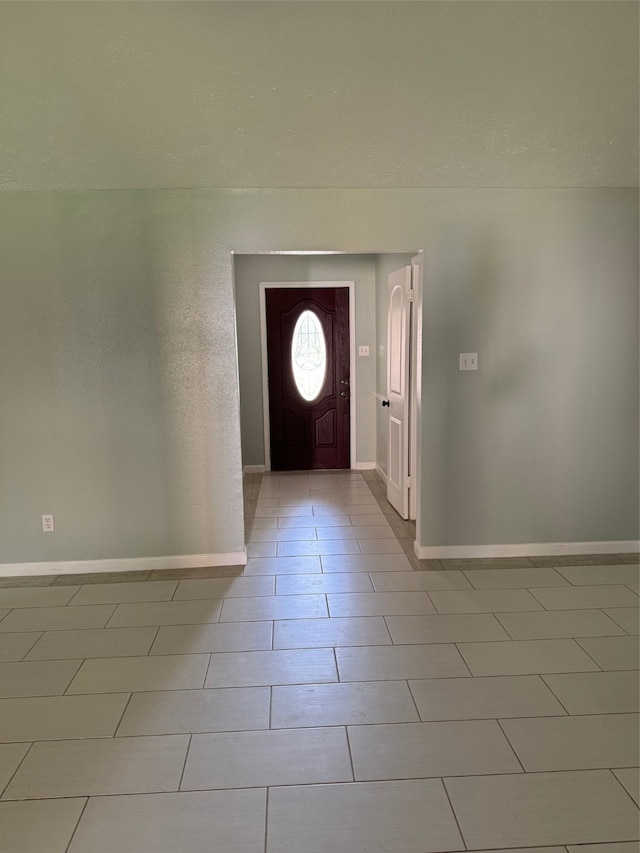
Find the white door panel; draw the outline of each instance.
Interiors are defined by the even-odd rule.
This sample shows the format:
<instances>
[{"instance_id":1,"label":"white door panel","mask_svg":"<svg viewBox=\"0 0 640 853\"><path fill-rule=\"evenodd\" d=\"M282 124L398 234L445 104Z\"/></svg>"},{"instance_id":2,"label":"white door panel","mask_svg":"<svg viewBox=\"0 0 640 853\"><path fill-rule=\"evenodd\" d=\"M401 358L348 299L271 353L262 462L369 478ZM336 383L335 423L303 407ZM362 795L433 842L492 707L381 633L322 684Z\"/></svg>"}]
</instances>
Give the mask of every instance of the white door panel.
<instances>
[{"instance_id":1,"label":"white door panel","mask_svg":"<svg viewBox=\"0 0 640 853\"><path fill-rule=\"evenodd\" d=\"M403 518L409 518L409 399L410 330L412 266L406 266L390 274L388 280L388 327L387 350L387 394L389 403L388 458L387 477L387 499Z\"/></svg>"},{"instance_id":2,"label":"white door panel","mask_svg":"<svg viewBox=\"0 0 640 853\"><path fill-rule=\"evenodd\" d=\"M403 486L402 463L402 423L397 418L390 416L388 429L389 443L388 474L388 482L394 490L401 490Z\"/></svg>"}]
</instances>

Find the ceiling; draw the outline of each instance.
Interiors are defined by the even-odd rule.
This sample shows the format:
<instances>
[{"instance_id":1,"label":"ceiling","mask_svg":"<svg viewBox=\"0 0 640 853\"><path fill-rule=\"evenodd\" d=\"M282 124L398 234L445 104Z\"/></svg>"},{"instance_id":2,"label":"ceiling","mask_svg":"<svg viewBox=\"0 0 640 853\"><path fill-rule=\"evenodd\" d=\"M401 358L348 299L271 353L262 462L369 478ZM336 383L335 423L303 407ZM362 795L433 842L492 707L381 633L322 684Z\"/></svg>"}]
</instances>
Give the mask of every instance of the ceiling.
<instances>
[{"instance_id":1,"label":"ceiling","mask_svg":"<svg viewBox=\"0 0 640 853\"><path fill-rule=\"evenodd\" d=\"M165 187L549 187L636 186L638 182L638 2L560 2L556 0L391 2L6 2L0 3L0 189L17 190Z\"/></svg>"}]
</instances>

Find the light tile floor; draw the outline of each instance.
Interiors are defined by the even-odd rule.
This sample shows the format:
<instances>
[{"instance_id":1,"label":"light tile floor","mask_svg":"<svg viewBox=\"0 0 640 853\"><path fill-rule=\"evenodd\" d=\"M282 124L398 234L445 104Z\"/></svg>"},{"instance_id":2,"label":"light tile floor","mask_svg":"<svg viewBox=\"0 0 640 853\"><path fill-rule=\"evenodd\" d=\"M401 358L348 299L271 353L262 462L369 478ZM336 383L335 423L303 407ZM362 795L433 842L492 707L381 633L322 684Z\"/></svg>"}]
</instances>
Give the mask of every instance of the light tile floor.
<instances>
[{"instance_id":1,"label":"light tile floor","mask_svg":"<svg viewBox=\"0 0 640 853\"><path fill-rule=\"evenodd\" d=\"M1 580L0 590L0 852L13 853L423 853L482 850L551 853L638 853L638 564L634 555L493 560L419 561L412 552L413 528L385 504L381 482L368 472L323 472L247 478L245 500L250 560L246 567Z\"/></svg>"}]
</instances>

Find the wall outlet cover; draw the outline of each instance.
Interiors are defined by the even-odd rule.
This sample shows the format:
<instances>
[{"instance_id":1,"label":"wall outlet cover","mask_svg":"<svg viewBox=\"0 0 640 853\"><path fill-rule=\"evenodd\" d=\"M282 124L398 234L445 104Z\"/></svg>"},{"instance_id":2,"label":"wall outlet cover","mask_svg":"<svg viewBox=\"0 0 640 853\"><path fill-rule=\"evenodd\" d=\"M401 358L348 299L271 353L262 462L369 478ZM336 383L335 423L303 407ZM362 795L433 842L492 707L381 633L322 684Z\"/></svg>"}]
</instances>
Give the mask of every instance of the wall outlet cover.
<instances>
[{"instance_id":1,"label":"wall outlet cover","mask_svg":"<svg viewBox=\"0 0 640 853\"><path fill-rule=\"evenodd\" d=\"M470 370L474 371L478 369L478 353L460 353L459 358L459 370L462 371Z\"/></svg>"}]
</instances>

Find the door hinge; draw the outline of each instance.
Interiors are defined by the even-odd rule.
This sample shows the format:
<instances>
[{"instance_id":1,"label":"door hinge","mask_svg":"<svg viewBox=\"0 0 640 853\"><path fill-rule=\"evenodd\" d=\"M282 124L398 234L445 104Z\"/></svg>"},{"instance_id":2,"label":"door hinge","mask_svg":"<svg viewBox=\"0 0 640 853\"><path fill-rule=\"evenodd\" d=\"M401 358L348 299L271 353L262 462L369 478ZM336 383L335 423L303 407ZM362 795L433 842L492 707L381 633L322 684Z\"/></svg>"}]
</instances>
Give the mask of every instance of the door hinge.
<instances>
[{"instance_id":1,"label":"door hinge","mask_svg":"<svg viewBox=\"0 0 640 853\"><path fill-rule=\"evenodd\" d=\"M414 485L413 478L409 476L410 477L406 477L405 482L405 487L408 488L412 488Z\"/></svg>"},{"instance_id":2,"label":"door hinge","mask_svg":"<svg viewBox=\"0 0 640 853\"><path fill-rule=\"evenodd\" d=\"M414 291L412 290L408 290L407 293L407 301L411 303L414 302Z\"/></svg>"}]
</instances>

